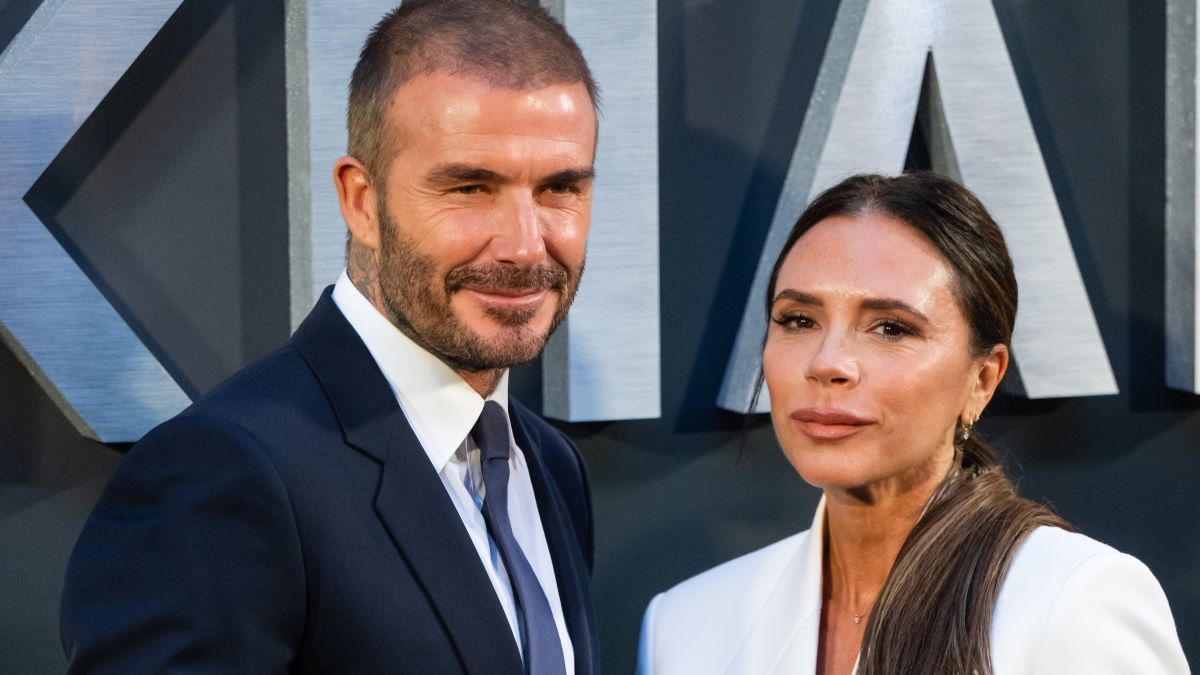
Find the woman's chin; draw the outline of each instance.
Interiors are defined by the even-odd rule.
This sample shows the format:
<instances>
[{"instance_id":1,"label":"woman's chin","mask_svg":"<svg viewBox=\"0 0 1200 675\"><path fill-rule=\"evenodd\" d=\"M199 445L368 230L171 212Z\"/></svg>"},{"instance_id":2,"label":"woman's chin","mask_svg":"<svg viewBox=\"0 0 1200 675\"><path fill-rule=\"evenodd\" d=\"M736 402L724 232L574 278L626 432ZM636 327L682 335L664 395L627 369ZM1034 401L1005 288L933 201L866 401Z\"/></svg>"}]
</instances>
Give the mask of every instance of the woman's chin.
<instances>
[{"instance_id":1,"label":"woman's chin","mask_svg":"<svg viewBox=\"0 0 1200 675\"><path fill-rule=\"evenodd\" d=\"M860 466L849 465L845 462L828 463L824 462L809 462L798 465L793 464L802 479L809 484L826 491L834 490L841 491L860 491L885 478Z\"/></svg>"}]
</instances>

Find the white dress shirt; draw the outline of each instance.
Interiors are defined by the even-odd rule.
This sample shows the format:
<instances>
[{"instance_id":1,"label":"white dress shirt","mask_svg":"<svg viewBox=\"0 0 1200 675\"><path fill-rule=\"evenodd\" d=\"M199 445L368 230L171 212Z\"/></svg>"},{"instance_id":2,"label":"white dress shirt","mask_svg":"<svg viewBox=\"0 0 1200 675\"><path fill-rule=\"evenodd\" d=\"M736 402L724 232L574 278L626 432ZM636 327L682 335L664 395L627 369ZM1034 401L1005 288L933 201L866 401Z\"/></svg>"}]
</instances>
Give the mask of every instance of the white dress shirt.
<instances>
[{"instance_id":1,"label":"white dress shirt","mask_svg":"<svg viewBox=\"0 0 1200 675\"><path fill-rule=\"evenodd\" d=\"M483 564L510 625L519 650L522 645L513 590L500 554L489 534L481 509L486 496L480 464L480 452L469 434L481 414L485 400L451 368L408 338L370 304L343 271L333 290L332 299L365 344L395 394L400 407L437 472ZM510 426L510 454L508 500L513 533L548 598L564 653L567 674L574 673L573 645L567 631L553 565L539 515L528 467L522 449L517 446ZM490 397L508 413L508 374L506 370Z\"/></svg>"}]
</instances>

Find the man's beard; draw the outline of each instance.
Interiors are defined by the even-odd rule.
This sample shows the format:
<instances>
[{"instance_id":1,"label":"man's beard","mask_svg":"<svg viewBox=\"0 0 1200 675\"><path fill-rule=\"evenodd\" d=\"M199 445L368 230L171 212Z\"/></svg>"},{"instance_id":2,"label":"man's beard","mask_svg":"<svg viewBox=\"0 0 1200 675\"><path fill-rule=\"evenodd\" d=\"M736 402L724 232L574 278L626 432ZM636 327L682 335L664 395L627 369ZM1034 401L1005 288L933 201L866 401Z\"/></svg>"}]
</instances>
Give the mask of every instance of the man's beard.
<instances>
[{"instance_id":1,"label":"man's beard","mask_svg":"<svg viewBox=\"0 0 1200 675\"><path fill-rule=\"evenodd\" d=\"M541 353L549 336L564 319L575 295L583 267L573 271L551 261L529 269L498 263L453 269L442 279L437 277L436 264L430 257L417 251L413 242L404 236L389 218L385 201L380 197L378 208L381 234L378 277L382 300L392 322L406 335L455 370L477 372L510 367L534 360ZM452 294L466 288L483 291L556 291L557 303L548 331L542 332L529 325L541 308L517 308L487 307L484 313L501 327L495 339L486 339L459 318L450 306Z\"/></svg>"}]
</instances>

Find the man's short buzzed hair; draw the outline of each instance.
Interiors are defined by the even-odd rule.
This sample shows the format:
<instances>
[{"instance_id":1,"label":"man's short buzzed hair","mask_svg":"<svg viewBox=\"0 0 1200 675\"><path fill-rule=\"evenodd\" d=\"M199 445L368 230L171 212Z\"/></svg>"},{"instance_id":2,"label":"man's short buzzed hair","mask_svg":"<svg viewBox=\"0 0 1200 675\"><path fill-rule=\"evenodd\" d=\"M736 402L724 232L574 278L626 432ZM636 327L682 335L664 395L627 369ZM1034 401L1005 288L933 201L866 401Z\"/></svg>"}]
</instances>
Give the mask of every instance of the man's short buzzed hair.
<instances>
[{"instance_id":1,"label":"man's short buzzed hair","mask_svg":"<svg viewBox=\"0 0 1200 675\"><path fill-rule=\"evenodd\" d=\"M402 5L386 15L373 29L362 50L351 79L348 112L348 153L363 162L373 181L381 176L396 149L389 138L385 114L394 91L411 79L440 71L479 79L494 86L520 90L582 81L594 108L598 107L598 89L580 49L561 24L534 0L405 0Z\"/></svg>"}]
</instances>

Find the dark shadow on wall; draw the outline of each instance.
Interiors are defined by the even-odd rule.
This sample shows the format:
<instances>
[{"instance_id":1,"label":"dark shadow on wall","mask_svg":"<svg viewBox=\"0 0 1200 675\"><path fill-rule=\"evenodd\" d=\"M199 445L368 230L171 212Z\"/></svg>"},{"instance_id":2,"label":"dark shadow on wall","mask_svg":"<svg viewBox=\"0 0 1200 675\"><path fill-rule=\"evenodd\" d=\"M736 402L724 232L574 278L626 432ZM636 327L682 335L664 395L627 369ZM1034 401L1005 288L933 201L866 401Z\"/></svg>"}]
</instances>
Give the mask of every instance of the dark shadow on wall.
<instances>
[{"instance_id":1,"label":"dark shadow on wall","mask_svg":"<svg viewBox=\"0 0 1200 675\"><path fill-rule=\"evenodd\" d=\"M41 3L41 0L0 0L0 53L8 46L28 21Z\"/></svg>"},{"instance_id":2,"label":"dark shadow on wall","mask_svg":"<svg viewBox=\"0 0 1200 675\"><path fill-rule=\"evenodd\" d=\"M27 675L62 673L66 664L58 640L58 605L67 559L85 519L118 460L119 454L78 434L12 352L0 344L0 543L0 578L7 580L0 584L0 672Z\"/></svg>"},{"instance_id":3,"label":"dark shadow on wall","mask_svg":"<svg viewBox=\"0 0 1200 675\"><path fill-rule=\"evenodd\" d=\"M1134 411L1141 412L1160 410L1195 411L1200 404L1200 398L1188 393L1169 390L1162 386L1165 369L1165 238L1166 178L1165 174L1166 132L1165 124L1166 72L1166 50L1158 47L1166 44L1166 12L1163 4L1144 5L1132 3L1129 11L1130 57L1128 97L1130 168L1128 197L1131 235L1128 242L1128 253L1131 305L1127 319L1130 324L1129 360L1134 374L1129 388Z\"/></svg>"},{"instance_id":4,"label":"dark shadow on wall","mask_svg":"<svg viewBox=\"0 0 1200 675\"><path fill-rule=\"evenodd\" d=\"M290 287L288 203L286 153L287 143L287 109L283 3L234 2L237 118L236 160L239 245L240 249L241 351L238 367L270 352L282 345L291 333L289 303Z\"/></svg>"},{"instance_id":5,"label":"dark shadow on wall","mask_svg":"<svg viewBox=\"0 0 1200 675\"><path fill-rule=\"evenodd\" d=\"M757 21L742 2L710 2L683 17L684 38L660 36L660 86L685 95L663 96L660 109L662 262L664 298L663 327L694 321L695 305L669 302L668 290L696 285L701 277L716 281L692 361L675 368L690 373L679 406L663 406L677 411L675 433L740 430L744 422L741 414L717 409L716 402L744 310L761 311L762 300L748 296L838 7L832 2L805 2L771 13L772 22ZM737 124L737 119L754 120L761 135L739 146L712 132L711 120ZM747 74L767 71L779 78L776 85L752 91L758 96L728 96L726 92L738 90ZM714 237L696 236L697 232L732 232L721 266L712 267ZM709 122L708 129L690 123L693 116ZM703 46L724 43L726 48L708 52ZM682 337L664 328L664 340ZM727 222L712 222L715 216L733 217Z\"/></svg>"}]
</instances>

